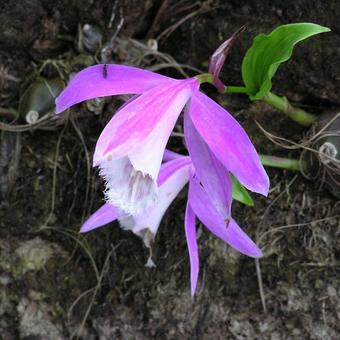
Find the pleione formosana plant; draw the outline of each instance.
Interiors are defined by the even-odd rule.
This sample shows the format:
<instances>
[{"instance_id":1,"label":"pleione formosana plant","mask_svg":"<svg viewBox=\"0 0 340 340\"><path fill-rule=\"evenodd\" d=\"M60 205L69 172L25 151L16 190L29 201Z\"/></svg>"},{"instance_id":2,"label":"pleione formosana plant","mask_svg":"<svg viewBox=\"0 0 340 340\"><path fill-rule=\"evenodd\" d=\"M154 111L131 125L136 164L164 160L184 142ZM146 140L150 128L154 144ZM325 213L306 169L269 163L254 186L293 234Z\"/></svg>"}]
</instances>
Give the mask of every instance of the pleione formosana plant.
<instances>
[{"instance_id":1,"label":"pleione formosana plant","mask_svg":"<svg viewBox=\"0 0 340 340\"><path fill-rule=\"evenodd\" d=\"M250 207L254 203L247 190L267 196L269 189L269 179L262 165L278 167L296 171L301 169L301 161L258 154L245 131L231 114L201 91L200 86L204 83L213 84L219 92L226 95L243 94L254 100L264 101L300 124L310 126L317 120L316 116L291 105L287 98L278 96L271 91L272 81L279 66L291 57L294 46L299 42L316 34L330 30L310 22L280 26L268 35L259 34L246 53L242 63L243 86L225 85L220 79L220 73L229 51L242 32L236 33L219 47L210 59L209 72L185 79L175 79L149 71L129 66L113 64L100 64L88 67L78 73L56 99L56 110L58 114L81 102L100 97L125 94L133 95L115 114L106 126L99 137L94 151L93 166L97 167L106 184L104 195L106 203L87 219L81 228L81 232L88 232L116 220L120 222L122 228L131 231L142 238L146 247L151 248L163 216L170 205L184 186L189 184L184 226L191 267L191 295L195 293L199 271L199 262L196 226L197 219L212 233L238 251L253 258L259 258L264 254L230 216L233 198ZM182 112L186 154L180 154L165 148L178 119ZM154 266L151 253L146 265ZM326 159L335 158L327 154Z\"/></svg>"}]
</instances>

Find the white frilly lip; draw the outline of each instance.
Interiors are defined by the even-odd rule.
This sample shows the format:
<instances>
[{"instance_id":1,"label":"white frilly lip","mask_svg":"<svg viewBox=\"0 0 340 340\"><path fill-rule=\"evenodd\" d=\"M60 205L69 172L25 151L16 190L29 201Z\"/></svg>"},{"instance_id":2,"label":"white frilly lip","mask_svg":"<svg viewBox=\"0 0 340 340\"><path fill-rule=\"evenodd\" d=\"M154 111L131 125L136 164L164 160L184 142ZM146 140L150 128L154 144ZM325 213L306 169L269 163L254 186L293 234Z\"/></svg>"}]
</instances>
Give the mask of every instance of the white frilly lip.
<instances>
[{"instance_id":1,"label":"white frilly lip","mask_svg":"<svg viewBox=\"0 0 340 340\"><path fill-rule=\"evenodd\" d=\"M106 185L105 193L106 201L128 215L132 215L133 216L141 214L157 203L157 186L154 180L148 175L134 169L128 157L124 157L117 160L108 160L100 164L100 175L105 179Z\"/></svg>"}]
</instances>

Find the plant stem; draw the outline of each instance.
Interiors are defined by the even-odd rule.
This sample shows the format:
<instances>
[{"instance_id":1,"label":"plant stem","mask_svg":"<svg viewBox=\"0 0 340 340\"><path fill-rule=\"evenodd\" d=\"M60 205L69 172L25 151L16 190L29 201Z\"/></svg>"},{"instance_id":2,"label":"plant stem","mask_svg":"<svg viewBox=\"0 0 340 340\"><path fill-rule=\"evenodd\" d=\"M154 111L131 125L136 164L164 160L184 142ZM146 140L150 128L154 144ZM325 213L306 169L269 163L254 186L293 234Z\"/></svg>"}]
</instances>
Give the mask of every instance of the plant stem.
<instances>
[{"instance_id":1,"label":"plant stem","mask_svg":"<svg viewBox=\"0 0 340 340\"><path fill-rule=\"evenodd\" d=\"M264 101L275 108L284 113L293 120L298 123L304 126L309 126L313 124L318 117L301 109L295 107L291 105L286 97L281 97L269 91L262 99Z\"/></svg>"},{"instance_id":2,"label":"plant stem","mask_svg":"<svg viewBox=\"0 0 340 340\"><path fill-rule=\"evenodd\" d=\"M301 171L302 164L300 160L287 158L265 155L260 155L261 163L265 166L273 167L278 168L285 169L293 171Z\"/></svg>"},{"instance_id":3,"label":"plant stem","mask_svg":"<svg viewBox=\"0 0 340 340\"><path fill-rule=\"evenodd\" d=\"M225 86L224 92L222 93L242 93L246 94L247 93L247 89L245 87L237 86Z\"/></svg>"},{"instance_id":4,"label":"plant stem","mask_svg":"<svg viewBox=\"0 0 340 340\"><path fill-rule=\"evenodd\" d=\"M314 115L292 105L290 103L286 97L281 97L269 91L261 100L272 106L278 110L284 113L293 120L298 123L304 126L310 126L316 121L317 117ZM241 93L248 94L246 88L241 86L225 86L224 93Z\"/></svg>"},{"instance_id":5,"label":"plant stem","mask_svg":"<svg viewBox=\"0 0 340 340\"><path fill-rule=\"evenodd\" d=\"M310 126L316 121L317 117L313 114L307 112L299 108L294 107L288 100L285 96L281 97L269 91L264 97L260 99L285 114L293 120L298 123L304 126ZM248 94L246 88L241 86L225 86L223 91L218 91L225 94L239 93L237 94ZM196 78L200 84L204 83L208 83L213 84L214 80L213 75L208 73L204 73L196 76Z\"/></svg>"}]
</instances>

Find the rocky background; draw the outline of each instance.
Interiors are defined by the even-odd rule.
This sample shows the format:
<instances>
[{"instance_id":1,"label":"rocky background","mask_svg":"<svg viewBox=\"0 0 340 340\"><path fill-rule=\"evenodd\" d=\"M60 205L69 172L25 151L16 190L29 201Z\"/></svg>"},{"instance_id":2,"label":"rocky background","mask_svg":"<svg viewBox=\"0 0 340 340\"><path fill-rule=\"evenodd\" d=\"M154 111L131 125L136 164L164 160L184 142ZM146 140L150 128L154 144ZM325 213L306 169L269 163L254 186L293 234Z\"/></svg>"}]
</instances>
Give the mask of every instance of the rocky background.
<instances>
[{"instance_id":1,"label":"rocky background","mask_svg":"<svg viewBox=\"0 0 340 340\"><path fill-rule=\"evenodd\" d=\"M26 125L24 92L41 77L67 79L70 74L99 61L132 64L177 77L192 75L207 68L209 56L220 43L244 24L247 28L236 44L223 70L223 78L230 84L241 84L240 70L242 57L256 34L270 31L280 24L308 21L331 27L332 32L311 38L297 46L292 59L281 67L274 81L274 91L289 98L292 102L316 114L339 109L340 103L340 2L308 0L215 1L133 0L108 1L76 0L69 1L21 0L0 1L0 339L336 339L340 338L340 296L339 265L340 202L317 181L309 181L301 175L287 171L268 169L272 184L269 198L256 197L255 208L246 208L235 202L233 216L263 249L265 256L258 263L237 253L199 227L201 269L198 291L194 299L190 297L188 259L183 226L186 190L176 200L162 222L153 251L157 268L145 268L148 253L139 239L114 224L84 236L78 234L79 227L86 217L102 204L103 184L90 164L96 138L115 110L126 98L121 97L77 106L57 120L50 114L37 124ZM302 150L288 150L271 142L255 122L272 134L299 142L308 136L308 130L298 126L264 104L251 102L244 96L221 96L208 86L207 92L237 117L250 135L260 152L281 156L298 158ZM185 151L181 139L175 137L170 144L176 150ZM87 23L94 30L86 37L83 28Z\"/></svg>"}]
</instances>

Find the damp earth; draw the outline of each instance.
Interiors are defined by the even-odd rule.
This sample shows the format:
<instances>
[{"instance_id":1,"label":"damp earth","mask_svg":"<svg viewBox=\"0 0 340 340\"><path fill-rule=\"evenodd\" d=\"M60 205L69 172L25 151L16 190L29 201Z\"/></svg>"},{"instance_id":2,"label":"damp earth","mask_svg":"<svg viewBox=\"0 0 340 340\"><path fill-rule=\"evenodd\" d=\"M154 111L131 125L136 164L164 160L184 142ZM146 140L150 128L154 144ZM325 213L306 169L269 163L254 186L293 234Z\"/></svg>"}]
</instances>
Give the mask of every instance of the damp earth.
<instances>
[{"instance_id":1,"label":"damp earth","mask_svg":"<svg viewBox=\"0 0 340 340\"><path fill-rule=\"evenodd\" d=\"M266 198L255 196L255 207L245 207L235 201L233 208L233 216L262 248L264 256L258 263L237 253L198 226L201 268L197 295L191 299L189 284L189 264L183 227L186 193L185 188L164 217L153 247L154 268L144 267L149 255L139 238L113 224L84 236L78 233L81 223L103 203L103 184L91 163L95 142L105 124L127 97L106 98L79 105L55 120L48 95L35 109L22 99L28 88L41 84L41 79L59 79L65 83L73 73L89 65L103 61L135 65L176 77L185 77L207 69L209 56L221 42L245 24L246 29L233 48L223 70L223 79L234 85L240 84L241 57L257 33L270 31L278 25L293 22L314 22L331 28L333 32L312 38L297 47L291 60L281 67L274 81L274 91L289 98L292 102L318 115L331 110L340 110L340 43L339 2L310 0L278 1L189 1L157 0L83 1L10 0L0 2L0 339L336 339L340 338L340 201L318 181L311 181L296 173L278 169L267 169L271 180L271 194ZM222 96L208 86L204 90L237 117L260 152L277 156L299 158L299 150L288 150L270 141L259 126L274 135L298 142L309 134L306 128L298 126L265 104L250 101L241 95ZM185 151L178 125L169 147L181 152ZM36 111L30 117L32 125L27 125L27 112Z\"/></svg>"}]
</instances>

